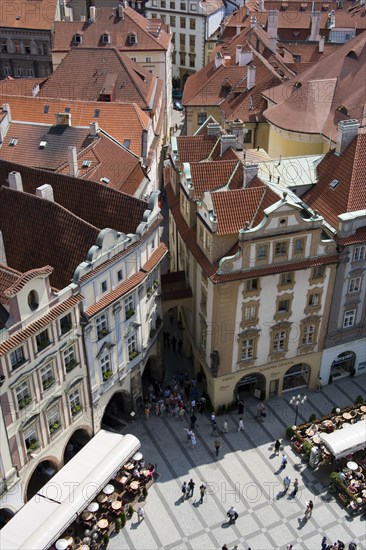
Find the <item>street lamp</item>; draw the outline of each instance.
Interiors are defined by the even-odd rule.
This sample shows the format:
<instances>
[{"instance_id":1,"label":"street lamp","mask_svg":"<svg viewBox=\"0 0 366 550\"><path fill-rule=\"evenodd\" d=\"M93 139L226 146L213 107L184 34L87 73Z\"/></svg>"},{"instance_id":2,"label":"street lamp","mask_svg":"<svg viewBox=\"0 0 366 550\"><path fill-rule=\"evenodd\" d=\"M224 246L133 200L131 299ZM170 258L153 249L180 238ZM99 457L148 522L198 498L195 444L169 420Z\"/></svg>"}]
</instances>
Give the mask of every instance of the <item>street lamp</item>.
<instances>
[{"instance_id":1,"label":"street lamp","mask_svg":"<svg viewBox=\"0 0 366 550\"><path fill-rule=\"evenodd\" d=\"M295 412L296 410L295 419L295 426L297 426L298 410L299 406L304 404L307 399L307 396L302 395L298 394L297 396L293 396L290 401L290 405L295 405Z\"/></svg>"}]
</instances>

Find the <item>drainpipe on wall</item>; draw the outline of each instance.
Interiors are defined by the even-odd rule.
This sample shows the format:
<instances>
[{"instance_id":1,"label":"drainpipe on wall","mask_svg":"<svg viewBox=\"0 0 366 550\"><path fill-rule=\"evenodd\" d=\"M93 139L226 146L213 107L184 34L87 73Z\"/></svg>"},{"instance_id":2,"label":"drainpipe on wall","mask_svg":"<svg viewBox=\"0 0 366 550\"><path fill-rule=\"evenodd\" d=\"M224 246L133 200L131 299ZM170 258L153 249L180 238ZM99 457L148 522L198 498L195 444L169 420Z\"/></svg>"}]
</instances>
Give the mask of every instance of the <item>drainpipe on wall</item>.
<instances>
[{"instance_id":1,"label":"drainpipe on wall","mask_svg":"<svg viewBox=\"0 0 366 550\"><path fill-rule=\"evenodd\" d=\"M89 320L83 311L80 311L80 325L82 329L82 345L87 369L88 373L87 380L87 388L89 397L91 417L92 430L92 434L93 438L95 434L95 422L94 409L92 397L91 381L90 372L88 361L88 357L85 343L86 333L86 327L89 323Z\"/></svg>"}]
</instances>

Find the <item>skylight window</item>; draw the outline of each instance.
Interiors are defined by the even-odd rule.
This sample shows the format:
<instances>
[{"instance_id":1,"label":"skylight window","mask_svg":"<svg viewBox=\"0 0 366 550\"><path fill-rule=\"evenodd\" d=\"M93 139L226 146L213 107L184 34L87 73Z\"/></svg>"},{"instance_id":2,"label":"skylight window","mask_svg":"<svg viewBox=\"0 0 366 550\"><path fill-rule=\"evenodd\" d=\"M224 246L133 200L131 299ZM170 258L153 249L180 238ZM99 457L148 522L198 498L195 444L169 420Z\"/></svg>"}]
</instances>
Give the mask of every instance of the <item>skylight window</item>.
<instances>
[{"instance_id":1,"label":"skylight window","mask_svg":"<svg viewBox=\"0 0 366 550\"><path fill-rule=\"evenodd\" d=\"M130 144L131 140L129 139L125 139L123 143L123 146L127 148L128 149L130 148Z\"/></svg>"},{"instance_id":2,"label":"skylight window","mask_svg":"<svg viewBox=\"0 0 366 550\"><path fill-rule=\"evenodd\" d=\"M330 188L334 190L338 185L339 185L340 181L336 179L333 179L330 184Z\"/></svg>"},{"instance_id":3,"label":"skylight window","mask_svg":"<svg viewBox=\"0 0 366 550\"><path fill-rule=\"evenodd\" d=\"M39 149L45 149L47 145L47 141L44 141L42 140L39 145Z\"/></svg>"},{"instance_id":4,"label":"skylight window","mask_svg":"<svg viewBox=\"0 0 366 550\"><path fill-rule=\"evenodd\" d=\"M110 180L106 177L103 177L99 180L103 183L108 184L110 183Z\"/></svg>"},{"instance_id":5,"label":"skylight window","mask_svg":"<svg viewBox=\"0 0 366 550\"><path fill-rule=\"evenodd\" d=\"M11 138L9 142L9 146L15 147L14 146L18 143L18 139L16 138Z\"/></svg>"},{"instance_id":6,"label":"skylight window","mask_svg":"<svg viewBox=\"0 0 366 550\"><path fill-rule=\"evenodd\" d=\"M49 105L44 105L43 109L43 113L46 114L49 112Z\"/></svg>"},{"instance_id":7,"label":"skylight window","mask_svg":"<svg viewBox=\"0 0 366 550\"><path fill-rule=\"evenodd\" d=\"M65 107L65 111L66 113L70 113L71 111L71 107Z\"/></svg>"},{"instance_id":8,"label":"skylight window","mask_svg":"<svg viewBox=\"0 0 366 550\"><path fill-rule=\"evenodd\" d=\"M100 115L100 109L96 109L94 113L94 118L98 118Z\"/></svg>"},{"instance_id":9,"label":"skylight window","mask_svg":"<svg viewBox=\"0 0 366 550\"><path fill-rule=\"evenodd\" d=\"M84 160L82 164L83 169L84 168L86 168L90 167L91 163L91 160Z\"/></svg>"}]
</instances>

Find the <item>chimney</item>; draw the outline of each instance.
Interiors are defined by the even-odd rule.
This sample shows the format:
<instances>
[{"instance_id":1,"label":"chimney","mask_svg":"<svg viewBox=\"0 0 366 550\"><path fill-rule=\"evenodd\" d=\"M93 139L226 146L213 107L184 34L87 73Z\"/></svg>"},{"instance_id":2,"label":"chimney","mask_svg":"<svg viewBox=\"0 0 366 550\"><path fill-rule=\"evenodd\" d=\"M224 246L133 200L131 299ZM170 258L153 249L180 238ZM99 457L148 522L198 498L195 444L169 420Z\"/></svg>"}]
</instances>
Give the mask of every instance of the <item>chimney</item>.
<instances>
[{"instance_id":1,"label":"chimney","mask_svg":"<svg viewBox=\"0 0 366 550\"><path fill-rule=\"evenodd\" d=\"M336 146L335 153L338 156L342 154L346 148L351 142L358 132L358 128L360 127L360 122L356 119L351 119L349 120L344 120L339 122L337 126L338 126L338 130Z\"/></svg>"},{"instance_id":2,"label":"chimney","mask_svg":"<svg viewBox=\"0 0 366 550\"><path fill-rule=\"evenodd\" d=\"M78 175L78 166L77 155L77 151L75 146L69 146L68 149L68 154L69 174L70 176L77 177Z\"/></svg>"},{"instance_id":3,"label":"chimney","mask_svg":"<svg viewBox=\"0 0 366 550\"><path fill-rule=\"evenodd\" d=\"M244 188L248 186L251 181L257 176L259 167L258 164L252 163L254 164L244 164L243 167L243 186Z\"/></svg>"},{"instance_id":4,"label":"chimney","mask_svg":"<svg viewBox=\"0 0 366 550\"><path fill-rule=\"evenodd\" d=\"M247 132L247 131L244 124L241 120L236 120L231 122L230 123L230 133L234 135L236 139L236 144L235 146L236 150L243 150L244 146L244 137Z\"/></svg>"},{"instance_id":5,"label":"chimney","mask_svg":"<svg viewBox=\"0 0 366 550\"><path fill-rule=\"evenodd\" d=\"M309 39L309 41L317 42L319 40L320 34L319 35L320 29L320 11L312 11L311 14L311 33Z\"/></svg>"},{"instance_id":6,"label":"chimney","mask_svg":"<svg viewBox=\"0 0 366 550\"><path fill-rule=\"evenodd\" d=\"M223 62L223 58L221 53L219 52L217 52L215 58L215 67L216 69L220 67L221 66Z\"/></svg>"},{"instance_id":7,"label":"chimney","mask_svg":"<svg viewBox=\"0 0 366 550\"><path fill-rule=\"evenodd\" d=\"M247 69L247 89L250 90L255 86L256 72L256 67L252 65L249 65Z\"/></svg>"},{"instance_id":8,"label":"chimney","mask_svg":"<svg viewBox=\"0 0 366 550\"><path fill-rule=\"evenodd\" d=\"M20 173L15 171L13 171L8 174L8 180L9 188L15 190L19 191L23 191L22 178Z\"/></svg>"},{"instance_id":9,"label":"chimney","mask_svg":"<svg viewBox=\"0 0 366 550\"><path fill-rule=\"evenodd\" d=\"M95 22L96 18L96 7L94 6L90 6L89 13L89 21L94 22Z\"/></svg>"},{"instance_id":10,"label":"chimney","mask_svg":"<svg viewBox=\"0 0 366 550\"><path fill-rule=\"evenodd\" d=\"M52 186L48 184L44 184L36 189L36 196L50 201L54 202L54 197L53 190Z\"/></svg>"},{"instance_id":11,"label":"chimney","mask_svg":"<svg viewBox=\"0 0 366 550\"><path fill-rule=\"evenodd\" d=\"M259 6L259 11L261 12L265 11L265 9L264 0L259 0L258 4Z\"/></svg>"},{"instance_id":12,"label":"chimney","mask_svg":"<svg viewBox=\"0 0 366 550\"><path fill-rule=\"evenodd\" d=\"M319 53L323 53L324 52L325 38L326 37L320 36L319 39L319 43L318 45L319 49Z\"/></svg>"},{"instance_id":13,"label":"chimney","mask_svg":"<svg viewBox=\"0 0 366 550\"><path fill-rule=\"evenodd\" d=\"M220 156L222 156L228 148L232 147L235 148L236 146L236 135L227 134L225 135L221 135L220 144Z\"/></svg>"},{"instance_id":14,"label":"chimney","mask_svg":"<svg viewBox=\"0 0 366 550\"><path fill-rule=\"evenodd\" d=\"M11 122L11 117L10 104L8 103L4 103L2 106L2 110L7 113L8 121Z\"/></svg>"},{"instance_id":15,"label":"chimney","mask_svg":"<svg viewBox=\"0 0 366 550\"><path fill-rule=\"evenodd\" d=\"M98 122L94 121L90 123L90 132L89 132L91 137L97 137L99 130L99 126Z\"/></svg>"},{"instance_id":16,"label":"chimney","mask_svg":"<svg viewBox=\"0 0 366 550\"><path fill-rule=\"evenodd\" d=\"M71 113L63 112L61 113L56 113L55 118L56 116L56 125L59 126L59 125L66 126L71 126Z\"/></svg>"},{"instance_id":17,"label":"chimney","mask_svg":"<svg viewBox=\"0 0 366 550\"><path fill-rule=\"evenodd\" d=\"M270 39L271 38L276 38L277 40L278 32L278 21L279 11L277 10L269 10L268 14L267 25L267 33Z\"/></svg>"},{"instance_id":18,"label":"chimney","mask_svg":"<svg viewBox=\"0 0 366 550\"><path fill-rule=\"evenodd\" d=\"M142 145L141 149L142 153L142 162L145 166L148 156L148 133L147 129L143 129L142 134Z\"/></svg>"},{"instance_id":19,"label":"chimney","mask_svg":"<svg viewBox=\"0 0 366 550\"><path fill-rule=\"evenodd\" d=\"M256 21L256 16L251 16L250 19L250 29L254 29L256 27L257 19Z\"/></svg>"},{"instance_id":20,"label":"chimney","mask_svg":"<svg viewBox=\"0 0 366 550\"><path fill-rule=\"evenodd\" d=\"M253 60L253 53L244 51L241 45L236 47L236 63L240 66L245 66Z\"/></svg>"},{"instance_id":21,"label":"chimney","mask_svg":"<svg viewBox=\"0 0 366 550\"><path fill-rule=\"evenodd\" d=\"M124 7L122 2L120 2L118 6L118 16L120 19L124 19Z\"/></svg>"},{"instance_id":22,"label":"chimney","mask_svg":"<svg viewBox=\"0 0 366 550\"><path fill-rule=\"evenodd\" d=\"M239 35L241 31L241 27L239 26L237 26L236 29L236 35Z\"/></svg>"},{"instance_id":23,"label":"chimney","mask_svg":"<svg viewBox=\"0 0 366 550\"><path fill-rule=\"evenodd\" d=\"M336 25L336 20L335 11L333 10L329 12L326 25L327 28L330 29L334 28Z\"/></svg>"},{"instance_id":24,"label":"chimney","mask_svg":"<svg viewBox=\"0 0 366 550\"><path fill-rule=\"evenodd\" d=\"M219 136L222 130L220 124L216 122L217 123L208 123L207 127L208 135L211 136Z\"/></svg>"}]
</instances>

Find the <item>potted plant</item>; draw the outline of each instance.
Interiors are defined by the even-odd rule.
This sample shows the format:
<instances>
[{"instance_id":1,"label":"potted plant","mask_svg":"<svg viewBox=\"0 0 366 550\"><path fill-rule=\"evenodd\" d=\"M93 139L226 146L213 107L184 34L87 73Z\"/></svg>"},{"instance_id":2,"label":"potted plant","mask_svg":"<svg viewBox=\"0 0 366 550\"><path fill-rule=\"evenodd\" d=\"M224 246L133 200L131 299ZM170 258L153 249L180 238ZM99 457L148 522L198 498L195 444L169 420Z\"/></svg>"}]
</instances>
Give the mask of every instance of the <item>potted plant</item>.
<instances>
[{"instance_id":1,"label":"potted plant","mask_svg":"<svg viewBox=\"0 0 366 550\"><path fill-rule=\"evenodd\" d=\"M109 543L109 536L106 532L103 537L103 543L105 547L107 547Z\"/></svg>"},{"instance_id":2,"label":"potted plant","mask_svg":"<svg viewBox=\"0 0 366 550\"><path fill-rule=\"evenodd\" d=\"M310 459L310 455L312 447L312 446L308 441L304 441L302 447L302 451L304 456L304 460L308 461Z\"/></svg>"},{"instance_id":3,"label":"potted plant","mask_svg":"<svg viewBox=\"0 0 366 550\"><path fill-rule=\"evenodd\" d=\"M146 499L148 495L148 491L146 487L147 486L144 486L142 491L142 495L144 499Z\"/></svg>"},{"instance_id":4,"label":"potted plant","mask_svg":"<svg viewBox=\"0 0 366 550\"><path fill-rule=\"evenodd\" d=\"M312 414L309 418L309 423L313 423L316 419L316 417L317 419L316 414Z\"/></svg>"},{"instance_id":5,"label":"potted plant","mask_svg":"<svg viewBox=\"0 0 366 550\"><path fill-rule=\"evenodd\" d=\"M76 415L77 413L81 411L81 405L77 404L72 407L72 415Z\"/></svg>"},{"instance_id":6,"label":"potted plant","mask_svg":"<svg viewBox=\"0 0 366 550\"><path fill-rule=\"evenodd\" d=\"M358 395L355 400L355 404L360 404L361 406L364 402L365 404L365 402L364 398L360 395Z\"/></svg>"},{"instance_id":7,"label":"potted plant","mask_svg":"<svg viewBox=\"0 0 366 550\"><path fill-rule=\"evenodd\" d=\"M130 503L128 506L128 514L131 518L133 514L134 513L134 509L132 505Z\"/></svg>"},{"instance_id":8,"label":"potted plant","mask_svg":"<svg viewBox=\"0 0 366 550\"><path fill-rule=\"evenodd\" d=\"M292 426L288 426L286 430L286 436L290 441L291 439L292 438L294 434L294 430Z\"/></svg>"},{"instance_id":9,"label":"potted plant","mask_svg":"<svg viewBox=\"0 0 366 550\"><path fill-rule=\"evenodd\" d=\"M39 442L36 440L34 440L29 446L27 449L27 453L29 454L39 447Z\"/></svg>"},{"instance_id":10,"label":"potted plant","mask_svg":"<svg viewBox=\"0 0 366 550\"><path fill-rule=\"evenodd\" d=\"M54 422L50 427L50 432L51 434L58 430L60 427L60 423L58 422Z\"/></svg>"},{"instance_id":11,"label":"potted plant","mask_svg":"<svg viewBox=\"0 0 366 550\"><path fill-rule=\"evenodd\" d=\"M121 528L121 521L118 517L115 521L115 527L116 533L119 533Z\"/></svg>"},{"instance_id":12,"label":"potted plant","mask_svg":"<svg viewBox=\"0 0 366 550\"><path fill-rule=\"evenodd\" d=\"M139 352L135 350L136 351L132 351L129 355L129 360L132 360L139 355Z\"/></svg>"},{"instance_id":13,"label":"potted plant","mask_svg":"<svg viewBox=\"0 0 366 550\"><path fill-rule=\"evenodd\" d=\"M339 472L332 472L330 475L330 483L329 488L331 492L336 492L338 488L342 483L342 479Z\"/></svg>"},{"instance_id":14,"label":"potted plant","mask_svg":"<svg viewBox=\"0 0 366 550\"><path fill-rule=\"evenodd\" d=\"M110 378L111 378L113 374L111 370L108 370L103 373L103 380L106 381Z\"/></svg>"},{"instance_id":15,"label":"potted plant","mask_svg":"<svg viewBox=\"0 0 366 550\"><path fill-rule=\"evenodd\" d=\"M121 518L121 527L123 528L126 524L127 519L126 514L127 513L123 512L121 514L120 520Z\"/></svg>"},{"instance_id":16,"label":"potted plant","mask_svg":"<svg viewBox=\"0 0 366 550\"><path fill-rule=\"evenodd\" d=\"M135 310L132 308L131 308L126 311L126 320L130 318L135 314Z\"/></svg>"}]
</instances>

